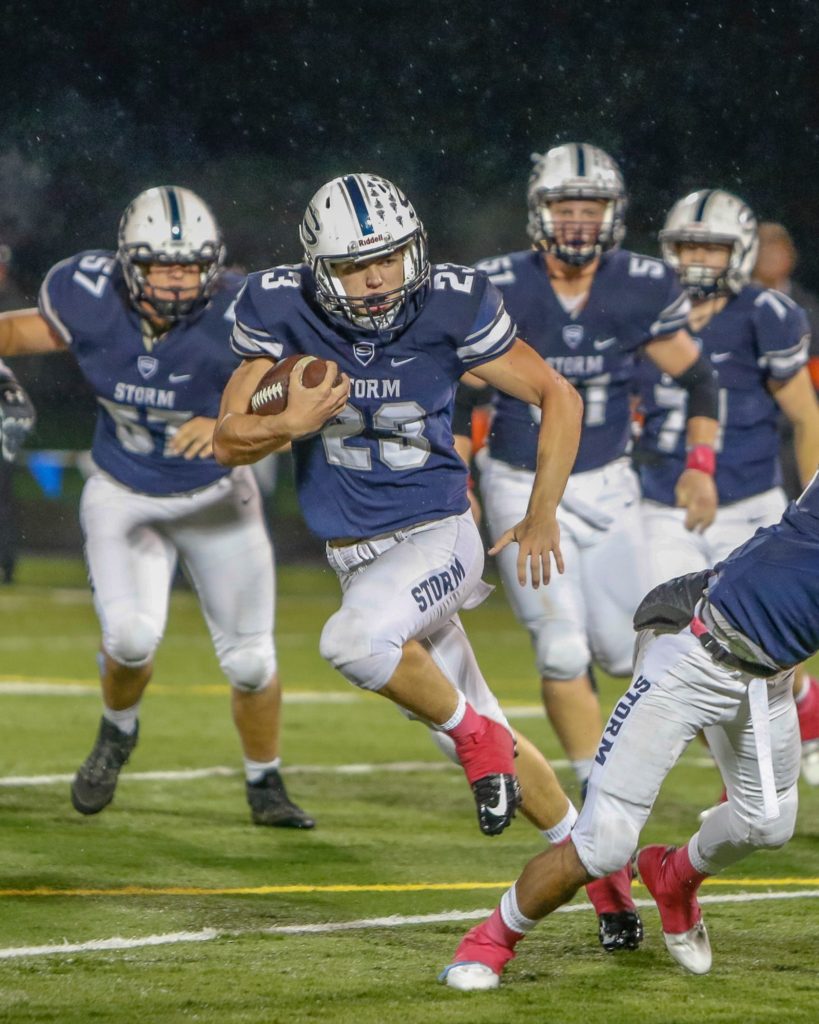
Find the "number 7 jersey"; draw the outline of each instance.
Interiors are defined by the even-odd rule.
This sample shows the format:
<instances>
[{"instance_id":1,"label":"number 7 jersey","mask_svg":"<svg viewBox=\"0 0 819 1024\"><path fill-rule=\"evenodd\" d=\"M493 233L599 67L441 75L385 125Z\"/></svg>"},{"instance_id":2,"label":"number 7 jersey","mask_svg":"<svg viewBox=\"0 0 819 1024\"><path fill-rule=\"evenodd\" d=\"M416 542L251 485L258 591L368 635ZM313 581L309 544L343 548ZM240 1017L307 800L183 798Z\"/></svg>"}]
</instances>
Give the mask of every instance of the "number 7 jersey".
<instances>
[{"instance_id":1,"label":"number 7 jersey","mask_svg":"<svg viewBox=\"0 0 819 1024\"><path fill-rule=\"evenodd\" d=\"M91 454L98 467L129 488L146 494L163 495L188 492L208 485L228 473L211 458L187 460L171 452L169 444L179 425L196 416L216 418L224 385L239 362L229 345L234 303L243 279L233 274L223 274L207 306L201 312L179 322L149 348L145 345L141 318L132 306L119 264L111 252L88 251L59 263L47 274L40 291L39 309L50 328L69 346L99 404Z\"/></svg>"},{"instance_id":2,"label":"number 7 jersey","mask_svg":"<svg viewBox=\"0 0 819 1024\"><path fill-rule=\"evenodd\" d=\"M516 331L499 293L481 272L455 265L436 265L431 268L431 286L419 315L393 341L381 340L373 333L348 329L330 320L314 300L315 290L310 268L297 264L250 275L237 303L233 347L244 358L266 357L278 360L292 354L310 354L334 361L351 379L351 394L346 408L317 434L293 444L297 489L302 511L311 529L323 539L365 538L467 511L466 467L453 448L451 417L455 383L466 371L500 356L514 342Z\"/></svg>"}]
</instances>

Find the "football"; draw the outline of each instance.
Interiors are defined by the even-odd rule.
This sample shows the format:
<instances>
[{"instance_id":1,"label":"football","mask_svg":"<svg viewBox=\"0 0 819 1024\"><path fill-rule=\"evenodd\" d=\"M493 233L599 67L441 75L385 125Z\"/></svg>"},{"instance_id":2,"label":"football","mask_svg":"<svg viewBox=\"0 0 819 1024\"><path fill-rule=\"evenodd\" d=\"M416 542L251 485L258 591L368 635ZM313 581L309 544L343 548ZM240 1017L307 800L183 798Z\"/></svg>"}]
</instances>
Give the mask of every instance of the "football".
<instances>
[{"instance_id":1,"label":"football","mask_svg":"<svg viewBox=\"0 0 819 1024\"><path fill-rule=\"evenodd\" d=\"M286 410L290 375L294 367L301 362L305 364L302 379L304 386L308 388L315 387L322 382L326 374L327 364L322 358L306 355L292 355L281 360L264 374L251 397L248 412L258 415L276 415ZM335 383L340 382L338 376Z\"/></svg>"}]
</instances>

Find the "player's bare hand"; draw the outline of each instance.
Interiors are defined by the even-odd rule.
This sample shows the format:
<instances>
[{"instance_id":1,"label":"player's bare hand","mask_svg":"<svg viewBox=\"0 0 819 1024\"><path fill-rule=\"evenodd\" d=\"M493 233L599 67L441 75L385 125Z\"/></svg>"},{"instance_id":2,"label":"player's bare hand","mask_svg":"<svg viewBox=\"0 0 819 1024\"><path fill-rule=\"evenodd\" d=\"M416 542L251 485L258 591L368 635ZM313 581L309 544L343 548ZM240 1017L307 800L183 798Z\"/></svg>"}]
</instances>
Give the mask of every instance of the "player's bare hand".
<instances>
[{"instance_id":1,"label":"player's bare hand","mask_svg":"<svg viewBox=\"0 0 819 1024\"><path fill-rule=\"evenodd\" d=\"M718 502L717 490L713 476L696 469L685 469L679 478L675 489L676 505L686 509L685 528L691 531L702 533L713 521L716 514Z\"/></svg>"},{"instance_id":2,"label":"player's bare hand","mask_svg":"<svg viewBox=\"0 0 819 1024\"><path fill-rule=\"evenodd\" d=\"M202 459L211 457L213 453L212 442L216 420L209 417L195 417L179 425L168 445L173 454L182 455L187 461L198 457Z\"/></svg>"},{"instance_id":3,"label":"player's bare hand","mask_svg":"<svg viewBox=\"0 0 819 1024\"><path fill-rule=\"evenodd\" d=\"M489 551L489 555L495 555L512 542L516 542L519 546L517 561L517 570L518 580L521 586L526 586L530 573L532 587L536 589L542 584L548 584L551 577L551 559L554 558L555 567L561 575L564 571L564 564L560 546L560 530L555 515L546 519L534 520L527 517L500 537Z\"/></svg>"},{"instance_id":4,"label":"player's bare hand","mask_svg":"<svg viewBox=\"0 0 819 1024\"><path fill-rule=\"evenodd\" d=\"M345 374L340 374L336 362L328 361L324 379L316 387L308 388L302 384L302 376L305 368L304 364L295 366L291 374L289 383L287 413L291 423L291 436L295 438L306 436L316 432L329 420L339 415L347 403L350 391L350 378Z\"/></svg>"}]
</instances>

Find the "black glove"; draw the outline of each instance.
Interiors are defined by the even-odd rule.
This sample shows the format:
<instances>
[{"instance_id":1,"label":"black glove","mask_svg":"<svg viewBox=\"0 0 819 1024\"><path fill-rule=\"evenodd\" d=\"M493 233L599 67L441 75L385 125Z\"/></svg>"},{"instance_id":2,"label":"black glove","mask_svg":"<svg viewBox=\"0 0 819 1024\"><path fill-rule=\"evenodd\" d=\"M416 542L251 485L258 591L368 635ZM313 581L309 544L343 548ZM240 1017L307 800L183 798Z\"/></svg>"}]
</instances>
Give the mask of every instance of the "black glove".
<instances>
[{"instance_id":1,"label":"black glove","mask_svg":"<svg viewBox=\"0 0 819 1024\"><path fill-rule=\"evenodd\" d=\"M25 391L14 378L4 375L0 370L0 457L5 461L12 462L36 422L36 414L30 399Z\"/></svg>"}]
</instances>

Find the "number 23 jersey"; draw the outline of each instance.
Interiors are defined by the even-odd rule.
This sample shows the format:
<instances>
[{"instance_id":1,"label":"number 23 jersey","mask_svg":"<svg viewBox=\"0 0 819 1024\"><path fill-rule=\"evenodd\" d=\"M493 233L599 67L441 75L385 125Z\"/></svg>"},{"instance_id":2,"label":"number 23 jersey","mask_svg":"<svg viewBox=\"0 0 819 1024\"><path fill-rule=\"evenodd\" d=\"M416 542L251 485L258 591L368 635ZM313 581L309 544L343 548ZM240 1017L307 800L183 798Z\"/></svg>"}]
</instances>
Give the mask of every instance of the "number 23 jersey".
<instances>
[{"instance_id":1,"label":"number 23 jersey","mask_svg":"<svg viewBox=\"0 0 819 1024\"><path fill-rule=\"evenodd\" d=\"M205 309L175 324L149 350L144 342L141 318L133 307L118 263L111 252L88 251L58 263L45 277L38 300L42 317L72 351L99 404L91 454L97 466L121 483L136 491L157 495L183 493L209 485L229 472L212 458L187 460L171 451L168 444L181 424L196 416L216 418L223 389L239 361L229 345L235 299L243 279L236 275L223 273Z\"/></svg>"},{"instance_id":2,"label":"number 23 jersey","mask_svg":"<svg viewBox=\"0 0 819 1024\"><path fill-rule=\"evenodd\" d=\"M348 405L317 434L293 444L297 489L302 511L311 529L323 539L364 538L467 511L466 467L453 448L451 417L455 383L464 372L500 356L514 342L516 331L499 294L483 274L469 268L446 264L432 266L430 288L418 316L391 341L332 322L317 304L311 271L304 265L284 266L251 275L237 303L233 347L243 358L267 357L277 360L293 354L310 354L334 361L352 379Z\"/></svg>"}]
</instances>

